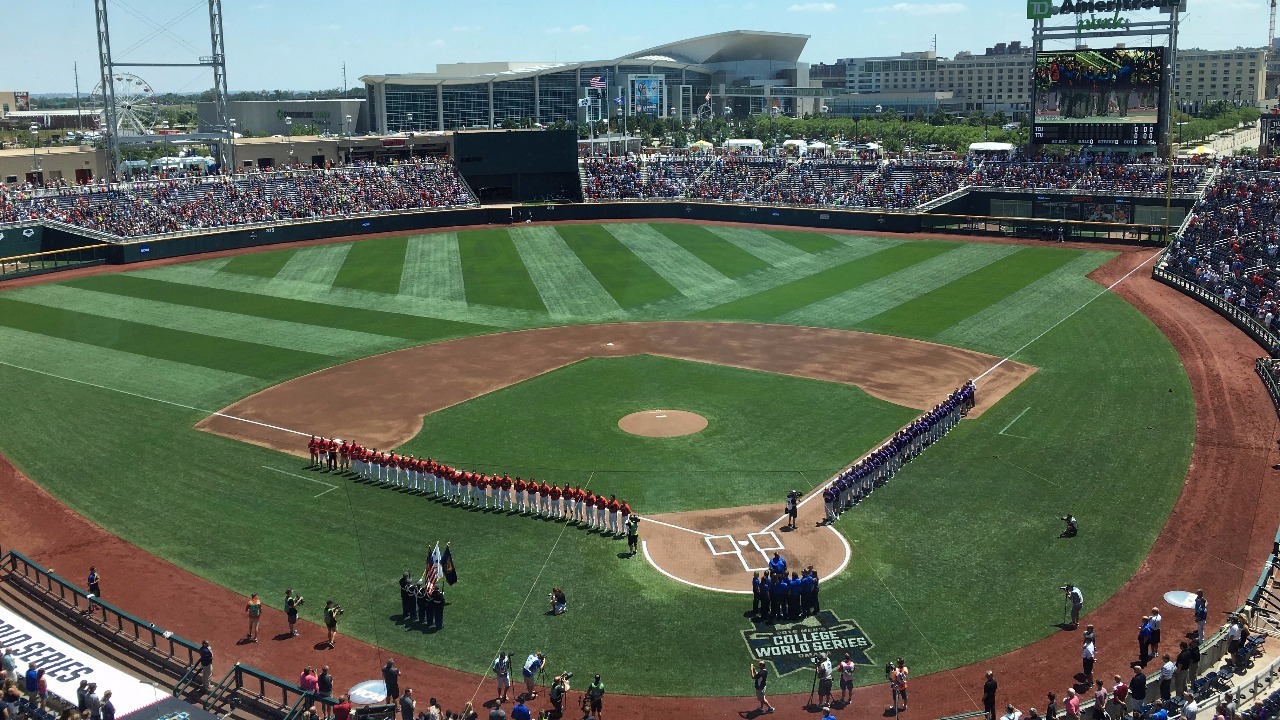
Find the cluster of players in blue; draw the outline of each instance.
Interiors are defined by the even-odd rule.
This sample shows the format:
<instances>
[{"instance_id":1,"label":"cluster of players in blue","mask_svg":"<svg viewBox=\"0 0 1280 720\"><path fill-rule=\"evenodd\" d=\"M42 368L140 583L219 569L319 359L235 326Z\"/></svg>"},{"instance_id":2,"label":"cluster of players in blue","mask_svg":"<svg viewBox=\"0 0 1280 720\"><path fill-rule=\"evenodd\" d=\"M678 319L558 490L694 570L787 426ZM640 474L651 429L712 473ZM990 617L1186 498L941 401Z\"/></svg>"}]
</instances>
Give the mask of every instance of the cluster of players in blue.
<instances>
[{"instance_id":1,"label":"cluster of players in blue","mask_svg":"<svg viewBox=\"0 0 1280 720\"><path fill-rule=\"evenodd\" d=\"M819 594L819 578L812 565L788 576L786 559L775 553L773 559L768 562L769 568L766 573L755 572L752 582L753 604L752 614L757 622L771 624L777 621L796 620L818 613L820 609Z\"/></svg>"},{"instance_id":2,"label":"cluster of players in blue","mask_svg":"<svg viewBox=\"0 0 1280 720\"><path fill-rule=\"evenodd\" d=\"M824 489L825 523L834 523L843 512L858 504L875 489L884 485L908 462L950 431L974 407L976 400L976 389L972 379L948 396L945 401L919 417L870 454L841 473Z\"/></svg>"}]
</instances>

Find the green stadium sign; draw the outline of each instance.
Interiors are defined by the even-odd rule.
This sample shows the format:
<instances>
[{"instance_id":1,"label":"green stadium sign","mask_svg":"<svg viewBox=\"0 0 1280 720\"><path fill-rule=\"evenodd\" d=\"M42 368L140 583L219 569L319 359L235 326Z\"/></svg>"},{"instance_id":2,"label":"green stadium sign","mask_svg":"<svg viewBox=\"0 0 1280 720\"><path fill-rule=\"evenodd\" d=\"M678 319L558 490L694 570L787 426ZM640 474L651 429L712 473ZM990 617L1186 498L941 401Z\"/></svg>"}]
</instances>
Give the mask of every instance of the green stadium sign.
<instances>
[{"instance_id":1,"label":"green stadium sign","mask_svg":"<svg viewBox=\"0 0 1280 720\"><path fill-rule=\"evenodd\" d=\"M1100 14L1112 16L1092 19L1086 22L1098 24L1083 27L1079 29L1107 29L1127 27L1127 22L1119 13L1158 9L1164 12L1185 11L1185 0L1061 0L1060 4L1055 8L1052 0L1027 0L1027 17L1032 20L1047 19L1053 15L1082 14Z\"/></svg>"}]
</instances>

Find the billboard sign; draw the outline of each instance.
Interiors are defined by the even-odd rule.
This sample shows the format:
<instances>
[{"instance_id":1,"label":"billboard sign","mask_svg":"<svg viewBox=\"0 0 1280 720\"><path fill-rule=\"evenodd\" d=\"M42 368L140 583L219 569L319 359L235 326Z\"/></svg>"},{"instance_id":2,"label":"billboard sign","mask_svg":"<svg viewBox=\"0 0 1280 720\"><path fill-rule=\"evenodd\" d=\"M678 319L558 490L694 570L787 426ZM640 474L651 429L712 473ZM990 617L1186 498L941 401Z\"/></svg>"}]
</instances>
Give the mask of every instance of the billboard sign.
<instances>
[{"instance_id":1,"label":"billboard sign","mask_svg":"<svg viewBox=\"0 0 1280 720\"><path fill-rule=\"evenodd\" d=\"M30 107L29 92L23 91L14 93L15 103L15 111L30 111Z\"/></svg>"},{"instance_id":2,"label":"billboard sign","mask_svg":"<svg viewBox=\"0 0 1280 720\"><path fill-rule=\"evenodd\" d=\"M663 75L632 75L629 77L633 111L636 114L657 116L661 115L663 86L665 78Z\"/></svg>"},{"instance_id":3,"label":"billboard sign","mask_svg":"<svg viewBox=\"0 0 1280 720\"><path fill-rule=\"evenodd\" d=\"M1164 47L1039 52L1036 57L1035 79L1036 101L1032 140L1040 144L1118 145L1135 146L1155 145L1159 137L1164 67Z\"/></svg>"}]
</instances>

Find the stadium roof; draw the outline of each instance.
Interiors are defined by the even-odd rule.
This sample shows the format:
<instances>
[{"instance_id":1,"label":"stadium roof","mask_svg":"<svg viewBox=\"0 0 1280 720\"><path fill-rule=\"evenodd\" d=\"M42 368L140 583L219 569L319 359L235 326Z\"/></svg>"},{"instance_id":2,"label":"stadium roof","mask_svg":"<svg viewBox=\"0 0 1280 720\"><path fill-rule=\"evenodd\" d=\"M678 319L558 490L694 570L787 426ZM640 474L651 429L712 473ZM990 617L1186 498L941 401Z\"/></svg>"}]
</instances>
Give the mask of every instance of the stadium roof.
<instances>
[{"instance_id":1,"label":"stadium roof","mask_svg":"<svg viewBox=\"0 0 1280 720\"><path fill-rule=\"evenodd\" d=\"M624 59L643 59L647 56L657 56L697 64L709 64L750 60L768 60L797 62L810 36L806 35L763 31L736 30L697 37L647 49L624 57Z\"/></svg>"},{"instance_id":2,"label":"stadium roof","mask_svg":"<svg viewBox=\"0 0 1280 720\"><path fill-rule=\"evenodd\" d=\"M696 69L710 74L709 64L751 60L767 60L796 63L810 36L806 35L761 31L736 30L678 41L608 60L569 62L515 62L441 63L433 73L405 73L360 76L361 82L418 85L481 83L497 80L513 79L575 69L581 67L596 68L626 64L644 64L667 67Z\"/></svg>"}]
</instances>

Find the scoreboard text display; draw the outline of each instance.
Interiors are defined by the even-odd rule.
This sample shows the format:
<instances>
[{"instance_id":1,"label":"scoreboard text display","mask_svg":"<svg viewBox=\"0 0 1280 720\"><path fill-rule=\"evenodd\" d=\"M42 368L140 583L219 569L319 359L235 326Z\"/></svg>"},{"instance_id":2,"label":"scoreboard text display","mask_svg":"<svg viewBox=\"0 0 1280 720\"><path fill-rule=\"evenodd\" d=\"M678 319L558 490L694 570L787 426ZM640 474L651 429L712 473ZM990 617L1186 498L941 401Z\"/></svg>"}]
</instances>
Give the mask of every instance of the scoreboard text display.
<instances>
[{"instance_id":1,"label":"scoreboard text display","mask_svg":"<svg viewBox=\"0 0 1280 720\"><path fill-rule=\"evenodd\" d=\"M1032 141L1037 144L1074 144L1090 146L1155 146L1160 136L1164 48L1119 48L1115 49L1055 51L1037 53L1035 74L1036 96Z\"/></svg>"}]
</instances>

